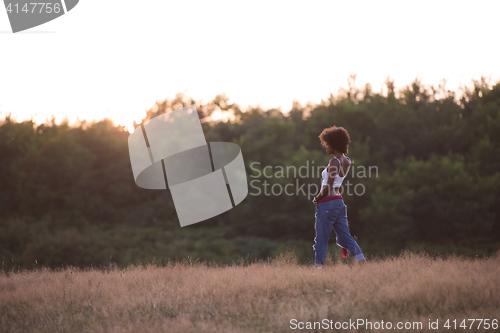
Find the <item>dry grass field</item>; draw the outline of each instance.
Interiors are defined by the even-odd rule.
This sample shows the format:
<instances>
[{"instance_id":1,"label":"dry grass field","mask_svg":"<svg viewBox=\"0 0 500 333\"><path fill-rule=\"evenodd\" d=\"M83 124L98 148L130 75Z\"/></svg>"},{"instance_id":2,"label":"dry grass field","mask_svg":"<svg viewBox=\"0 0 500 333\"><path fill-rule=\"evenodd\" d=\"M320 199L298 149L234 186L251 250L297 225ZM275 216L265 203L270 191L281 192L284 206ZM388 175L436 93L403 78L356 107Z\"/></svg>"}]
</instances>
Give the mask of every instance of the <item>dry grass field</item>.
<instances>
[{"instance_id":1,"label":"dry grass field","mask_svg":"<svg viewBox=\"0 0 500 333\"><path fill-rule=\"evenodd\" d=\"M289 252L266 262L243 263L225 266L185 262L131 266L123 270L113 266L107 270L66 268L54 271L43 269L0 274L0 332L271 332L314 332L331 331L354 332L374 331L413 332L453 332L500 331L492 326L500 317L500 258L498 254L490 258L470 259L457 257L433 258L427 255L406 253L400 256L371 261L363 266L337 258L330 258L326 270L316 270L309 266L297 265L294 255ZM464 319L489 319L489 322L467 321L467 328L459 327ZM429 320L434 323L438 320L437 329L429 329ZM358 326L351 326L357 320L366 320ZM484 330L484 323L489 323L490 329ZM450 328L444 327L448 319ZM386 329L389 323L393 329Z\"/></svg>"}]
</instances>

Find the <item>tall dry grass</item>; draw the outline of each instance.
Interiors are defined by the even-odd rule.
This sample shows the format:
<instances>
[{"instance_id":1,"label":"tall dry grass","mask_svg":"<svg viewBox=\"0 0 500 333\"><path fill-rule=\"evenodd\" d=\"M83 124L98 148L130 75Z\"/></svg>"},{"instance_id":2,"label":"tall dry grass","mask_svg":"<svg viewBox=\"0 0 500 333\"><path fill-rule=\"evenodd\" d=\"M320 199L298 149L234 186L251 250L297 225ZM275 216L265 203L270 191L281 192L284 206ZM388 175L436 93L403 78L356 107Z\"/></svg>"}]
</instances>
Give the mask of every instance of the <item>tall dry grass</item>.
<instances>
[{"instance_id":1,"label":"tall dry grass","mask_svg":"<svg viewBox=\"0 0 500 333\"><path fill-rule=\"evenodd\" d=\"M0 274L0 332L257 332L290 332L290 319L305 322L326 319L343 322L360 318L381 322L423 322L423 331L437 331L428 329L428 321L439 319L440 327L448 319L479 318L500 319L500 256L475 260L457 257L432 258L424 254L407 253L400 256L369 262L363 266L340 260L334 260L323 270L316 270L309 266L298 266L293 254L286 253L268 262L222 266L183 262L163 265L131 266L123 270L112 268L107 270L66 268L58 271L42 270ZM453 332L441 327L438 331ZM472 332L478 329L457 330ZM410 329L408 333L420 330Z\"/></svg>"}]
</instances>

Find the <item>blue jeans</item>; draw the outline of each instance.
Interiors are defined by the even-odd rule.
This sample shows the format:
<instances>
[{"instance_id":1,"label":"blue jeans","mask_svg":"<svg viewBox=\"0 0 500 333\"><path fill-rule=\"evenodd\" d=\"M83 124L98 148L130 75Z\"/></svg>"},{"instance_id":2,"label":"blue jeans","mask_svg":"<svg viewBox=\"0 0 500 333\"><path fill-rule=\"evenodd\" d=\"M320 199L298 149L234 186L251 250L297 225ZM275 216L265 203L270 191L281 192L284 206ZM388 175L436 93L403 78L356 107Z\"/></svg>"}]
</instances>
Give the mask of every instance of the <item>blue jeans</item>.
<instances>
[{"instance_id":1,"label":"blue jeans","mask_svg":"<svg viewBox=\"0 0 500 333\"><path fill-rule=\"evenodd\" d=\"M315 216L315 227L316 235L314 241L313 249L315 250L315 265L319 265L323 266L325 264L328 241L333 227L336 234L336 242L338 246L348 249L349 251L356 261L363 260L365 258L359 246L350 234L349 228L347 224L347 207L342 199L335 199L317 204Z\"/></svg>"}]
</instances>

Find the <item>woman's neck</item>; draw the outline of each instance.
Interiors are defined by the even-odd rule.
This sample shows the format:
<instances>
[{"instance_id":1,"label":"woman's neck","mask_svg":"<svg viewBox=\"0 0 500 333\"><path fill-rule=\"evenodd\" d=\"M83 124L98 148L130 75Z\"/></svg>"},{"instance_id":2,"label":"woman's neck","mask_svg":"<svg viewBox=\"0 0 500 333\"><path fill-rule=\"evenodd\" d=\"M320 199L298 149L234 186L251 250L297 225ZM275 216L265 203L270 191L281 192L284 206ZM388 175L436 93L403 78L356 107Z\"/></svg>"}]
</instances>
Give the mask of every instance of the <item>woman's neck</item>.
<instances>
[{"instance_id":1,"label":"woman's neck","mask_svg":"<svg viewBox=\"0 0 500 333\"><path fill-rule=\"evenodd\" d=\"M341 158L344 154L342 153L334 153L333 155L337 158Z\"/></svg>"}]
</instances>

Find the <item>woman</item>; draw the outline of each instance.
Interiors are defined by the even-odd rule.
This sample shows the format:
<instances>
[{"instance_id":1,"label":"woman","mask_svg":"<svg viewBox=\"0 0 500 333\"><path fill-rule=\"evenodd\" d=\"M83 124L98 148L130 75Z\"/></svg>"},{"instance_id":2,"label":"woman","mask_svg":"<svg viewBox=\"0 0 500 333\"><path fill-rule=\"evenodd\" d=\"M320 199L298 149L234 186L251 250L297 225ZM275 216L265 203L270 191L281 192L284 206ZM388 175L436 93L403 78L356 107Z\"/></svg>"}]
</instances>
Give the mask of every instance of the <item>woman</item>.
<instances>
[{"instance_id":1,"label":"woman","mask_svg":"<svg viewBox=\"0 0 500 333\"><path fill-rule=\"evenodd\" d=\"M325 148L328 155L334 155L327 167L322 173L322 186L320 192L314 197L313 202L316 208L315 219L315 228L316 232L314 249L315 251L315 268L324 268L328 242L332 228L333 227L335 231L337 245L345 249L348 249L356 261L362 263L366 262L365 258L360 248L357 243L350 234L347 222L347 208L339 191L341 185L350 168L351 162L344 154L348 154L348 146L350 142L350 138L348 133L344 128L335 126L324 129L319 136L321 143Z\"/></svg>"}]
</instances>

